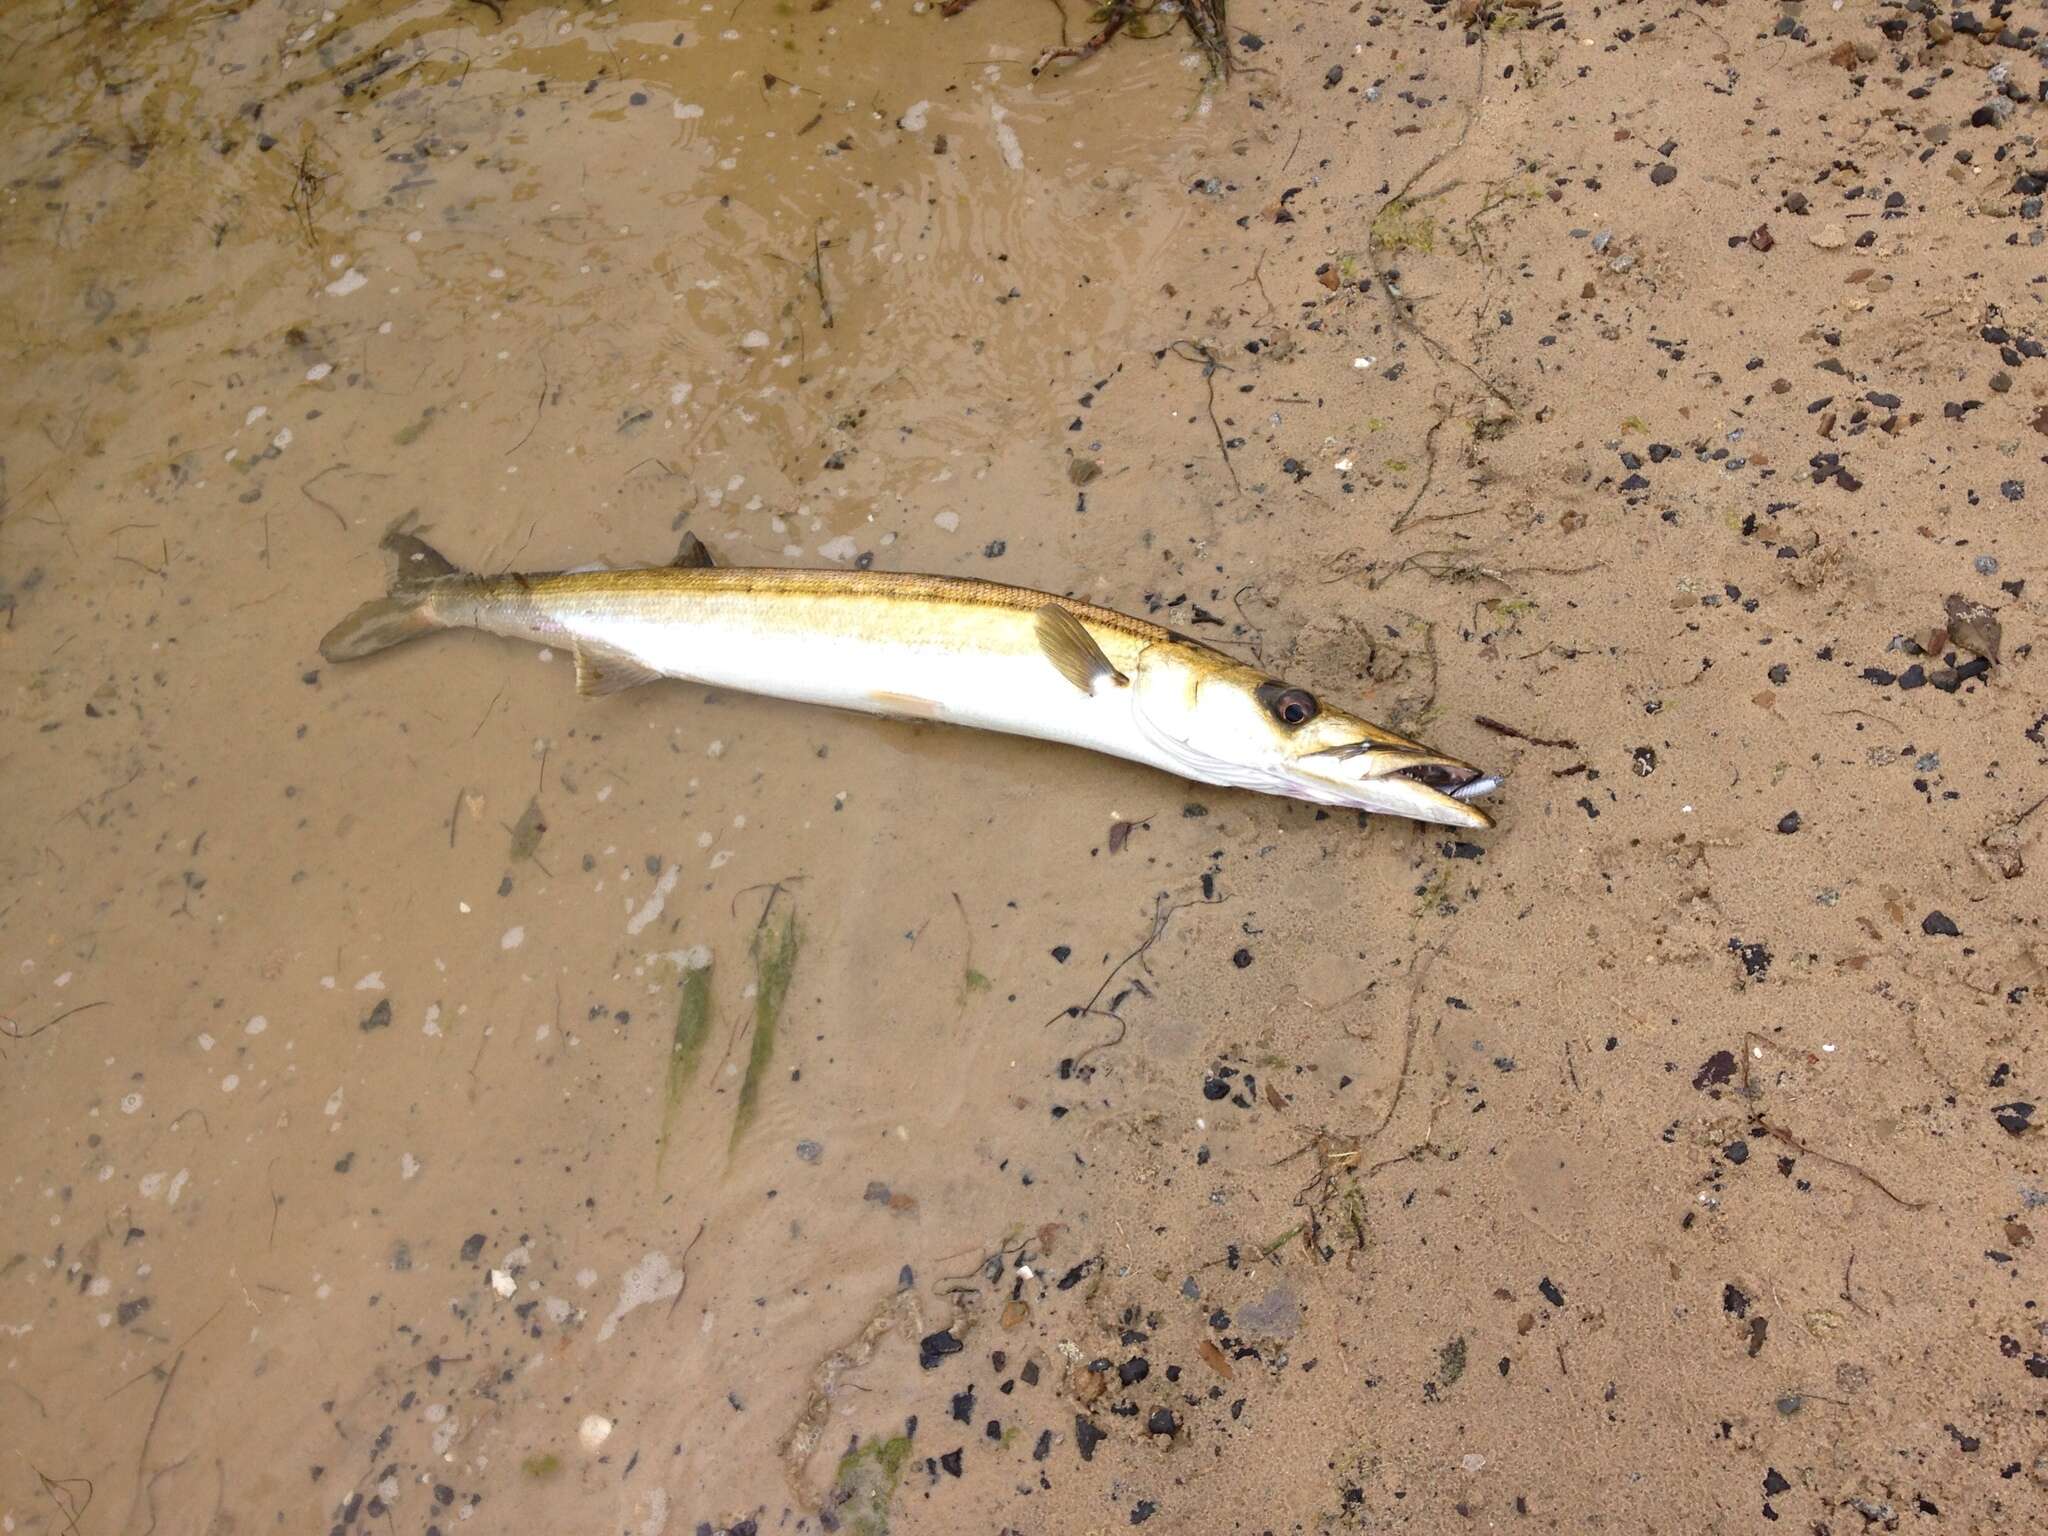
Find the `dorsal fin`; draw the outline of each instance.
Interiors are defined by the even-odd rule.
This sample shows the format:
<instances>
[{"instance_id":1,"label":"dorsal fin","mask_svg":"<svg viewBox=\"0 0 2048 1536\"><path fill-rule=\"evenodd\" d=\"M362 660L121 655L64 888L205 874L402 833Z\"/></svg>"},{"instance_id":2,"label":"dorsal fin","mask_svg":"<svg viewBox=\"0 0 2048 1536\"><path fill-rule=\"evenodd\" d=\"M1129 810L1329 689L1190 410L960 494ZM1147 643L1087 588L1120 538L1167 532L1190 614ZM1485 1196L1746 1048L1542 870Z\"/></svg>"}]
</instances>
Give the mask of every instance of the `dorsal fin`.
<instances>
[{"instance_id":1,"label":"dorsal fin","mask_svg":"<svg viewBox=\"0 0 2048 1536\"><path fill-rule=\"evenodd\" d=\"M715 569L715 563L708 549L697 535L692 532L684 532L676 555L671 562L672 567L687 569Z\"/></svg>"},{"instance_id":2,"label":"dorsal fin","mask_svg":"<svg viewBox=\"0 0 2048 1536\"><path fill-rule=\"evenodd\" d=\"M1057 603L1047 603L1036 610L1035 619L1038 642L1046 656L1068 681L1085 693L1092 695L1103 682L1116 686L1127 686L1130 680L1115 668L1089 631L1071 611Z\"/></svg>"}]
</instances>

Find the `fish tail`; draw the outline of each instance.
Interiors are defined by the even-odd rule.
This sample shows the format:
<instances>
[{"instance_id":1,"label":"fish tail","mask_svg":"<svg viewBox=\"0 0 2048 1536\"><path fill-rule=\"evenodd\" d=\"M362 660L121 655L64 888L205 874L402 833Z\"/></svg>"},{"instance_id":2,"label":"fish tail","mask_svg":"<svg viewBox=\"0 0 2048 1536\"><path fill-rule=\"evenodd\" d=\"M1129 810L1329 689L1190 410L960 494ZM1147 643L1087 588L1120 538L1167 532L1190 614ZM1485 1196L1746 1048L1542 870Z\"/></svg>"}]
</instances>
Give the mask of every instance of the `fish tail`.
<instances>
[{"instance_id":1,"label":"fish tail","mask_svg":"<svg viewBox=\"0 0 2048 1536\"><path fill-rule=\"evenodd\" d=\"M468 585L474 581L419 537L393 529L381 543L397 558L397 570L388 595L361 604L325 634L320 643L321 654L330 662L354 661L450 626L447 605L434 600L449 595L451 588Z\"/></svg>"}]
</instances>

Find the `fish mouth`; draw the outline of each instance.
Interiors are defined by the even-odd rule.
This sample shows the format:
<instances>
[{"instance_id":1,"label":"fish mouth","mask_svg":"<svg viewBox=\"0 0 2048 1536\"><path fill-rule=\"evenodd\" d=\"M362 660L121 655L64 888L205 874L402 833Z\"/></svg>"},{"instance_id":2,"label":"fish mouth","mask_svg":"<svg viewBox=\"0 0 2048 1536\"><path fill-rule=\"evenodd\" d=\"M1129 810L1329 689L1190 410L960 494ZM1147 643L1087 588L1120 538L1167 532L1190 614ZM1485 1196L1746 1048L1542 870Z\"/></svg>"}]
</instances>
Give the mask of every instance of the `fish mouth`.
<instances>
[{"instance_id":1,"label":"fish mouth","mask_svg":"<svg viewBox=\"0 0 2048 1536\"><path fill-rule=\"evenodd\" d=\"M1432 753L1403 750L1367 740L1309 755L1298 763L1303 775L1312 778L1318 789L1329 789L1329 802L1431 823L1478 829L1492 828L1494 819L1486 810L1472 803L1500 788L1502 779L1460 760Z\"/></svg>"}]
</instances>

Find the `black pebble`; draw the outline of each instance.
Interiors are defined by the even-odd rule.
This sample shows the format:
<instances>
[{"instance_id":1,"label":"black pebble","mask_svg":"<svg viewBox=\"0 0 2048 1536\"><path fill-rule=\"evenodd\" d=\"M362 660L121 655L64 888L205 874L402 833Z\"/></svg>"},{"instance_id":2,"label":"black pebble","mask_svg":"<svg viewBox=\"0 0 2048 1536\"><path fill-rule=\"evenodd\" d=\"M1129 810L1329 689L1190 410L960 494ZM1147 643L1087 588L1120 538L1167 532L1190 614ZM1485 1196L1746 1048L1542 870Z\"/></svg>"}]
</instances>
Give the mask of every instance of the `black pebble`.
<instances>
[{"instance_id":1,"label":"black pebble","mask_svg":"<svg viewBox=\"0 0 2048 1536\"><path fill-rule=\"evenodd\" d=\"M1660 163L1651 170L1650 178L1653 184L1661 187L1669 184L1677 178L1678 173L1675 167L1667 163Z\"/></svg>"},{"instance_id":2,"label":"black pebble","mask_svg":"<svg viewBox=\"0 0 2048 1536\"><path fill-rule=\"evenodd\" d=\"M1119 1380L1125 1386L1131 1386L1146 1379L1150 1372L1149 1360L1142 1356L1133 1356L1118 1367Z\"/></svg>"},{"instance_id":3,"label":"black pebble","mask_svg":"<svg viewBox=\"0 0 2048 1536\"><path fill-rule=\"evenodd\" d=\"M1254 960L1250 949L1241 947L1232 955L1232 962L1235 967L1242 969L1249 967Z\"/></svg>"},{"instance_id":4,"label":"black pebble","mask_svg":"<svg viewBox=\"0 0 2048 1536\"><path fill-rule=\"evenodd\" d=\"M1204 1098L1210 1101L1221 1101L1229 1095L1230 1089L1227 1082L1214 1076L1208 1076L1204 1079L1202 1091Z\"/></svg>"},{"instance_id":5,"label":"black pebble","mask_svg":"<svg viewBox=\"0 0 2048 1536\"><path fill-rule=\"evenodd\" d=\"M1787 813L1778 822L1776 826L1777 832L1784 835L1794 834L1800 830L1803 823L1800 815L1796 810Z\"/></svg>"},{"instance_id":6,"label":"black pebble","mask_svg":"<svg viewBox=\"0 0 2048 1536\"><path fill-rule=\"evenodd\" d=\"M1565 1299L1564 1293L1548 1275L1539 1280L1538 1290L1552 1306L1563 1306Z\"/></svg>"},{"instance_id":7,"label":"black pebble","mask_svg":"<svg viewBox=\"0 0 2048 1536\"><path fill-rule=\"evenodd\" d=\"M963 1448L957 1448L953 1451L943 1454L939 1459L940 1464L947 1473L956 1478L962 1476L963 1466Z\"/></svg>"},{"instance_id":8,"label":"black pebble","mask_svg":"<svg viewBox=\"0 0 2048 1536\"><path fill-rule=\"evenodd\" d=\"M961 1423L971 1423L975 1405L975 1396L972 1386L965 1391L953 1395L950 1406L952 1418Z\"/></svg>"},{"instance_id":9,"label":"black pebble","mask_svg":"<svg viewBox=\"0 0 2048 1536\"><path fill-rule=\"evenodd\" d=\"M1054 947L1050 952L1051 956L1059 963L1064 964L1070 957L1072 949L1068 946L1063 944Z\"/></svg>"},{"instance_id":10,"label":"black pebble","mask_svg":"<svg viewBox=\"0 0 2048 1536\"><path fill-rule=\"evenodd\" d=\"M2030 1128L2036 1107L2032 1102L2018 1101L1993 1107L1993 1115L1997 1123L2011 1135L2020 1136Z\"/></svg>"},{"instance_id":11,"label":"black pebble","mask_svg":"<svg viewBox=\"0 0 2048 1536\"><path fill-rule=\"evenodd\" d=\"M485 1233L472 1233L463 1243L460 1252L461 1260L466 1263L475 1261L481 1253L486 1241Z\"/></svg>"},{"instance_id":12,"label":"black pebble","mask_svg":"<svg viewBox=\"0 0 2048 1536\"><path fill-rule=\"evenodd\" d=\"M1962 933L1952 919L1936 908L1930 911L1923 919L1921 925L1923 933L1929 936L1960 937Z\"/></svg>"},{"instance_id":13,"label":"black pebble","mask_svg":"<svg viewBox=\"0 0 2048 1536\"><path fill-rule=\"evenodd\" d=\"M919 1348L919 1362L922 1368L929 1370L935 1368L944 1357L958 1353L963 1349L963 1343L949 1330L941 1330L921 1338Z\"/></svg>"},{"instance_id":14,"label":"black pebble","mask_svg":"<svg viewBox=\"0 0 2048 1536\"><path fill-rule=\"evenodd\" d=\"M1091 1461L1097 1446L1106 1437L1106 1433L1085 1416L1076 1414L1075 1431L1077 1446L1084 1461Z\"/></svg>"},{"instance_id":15,"label":"black pebble","mask_svg":"<svg viewBox=\"0 0 2048 1536\"><path fill-rule=\"evenodd\" d=\"M1735 1075L1737 1065L1733 1052L1722 1050L1712 1054L1695 1075L1692 1081L1694 1088L1701 1090L1731 1082Z\"/></svg>"},{"instance_id":16,"label":"black pebble","mask_svg":"<svg viewBox=\"0 0 2048 1536\"><path fill-rule=\"evenodd\" d=\"M1738 1140L1728 1144L1723 1150L1729 1162L1738 1165L1745 1163L1749 1156L1749 1149L1746 1141Z\"/></svg>"}]
</instances>

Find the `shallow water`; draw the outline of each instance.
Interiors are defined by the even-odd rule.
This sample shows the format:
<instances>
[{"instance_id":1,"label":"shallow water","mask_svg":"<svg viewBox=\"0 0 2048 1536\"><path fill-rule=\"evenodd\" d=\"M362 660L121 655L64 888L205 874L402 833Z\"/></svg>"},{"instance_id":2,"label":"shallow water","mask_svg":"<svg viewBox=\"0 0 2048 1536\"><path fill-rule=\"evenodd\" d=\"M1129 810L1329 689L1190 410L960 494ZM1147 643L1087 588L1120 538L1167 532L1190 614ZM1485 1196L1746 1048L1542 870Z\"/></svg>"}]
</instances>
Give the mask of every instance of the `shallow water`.
<instances>
[{"instance_id":1,"label":"shallow water","mask_svg":"<svg viewBox=\"0 0 2048 1536\"><path fill-rule=\"evenodd\" d=\"M458 641L409 666L330 671L313 650L323 625L383 581L377 534L410 511L467 564L660 563L686 522L730 562L985 566L985 549L1029 535L1048 580L1073 503L1062 414L1124 355L1179 219L1179 176L1214 140L1198 60L1158 42L1072 80L1030 77L1046 28L877 7L450 6L30 8L13 16L5 315L21 383L6 404L10 707L7 925L23 1040L13 1048L10 1361L22 1445L3 1502L34 1529L92 1494L83 1522L316 1526L378 1500L414 1528L514 1501L522 1519L683 1520L781 1502L832 1467L784 1466L783 1441L820 1358L920 1266L1012 1219L981 1119L993 1084L1026 1081L994 1021L1017 1017L1019 971L1045 962L1005 902L1057 900L1047 875L993 884L982 825L1022 831L1057 755L664 690L583 709L559 662ZM774 916L797 914L795 984L743 1129L734 1105L755 1038L750 940L780 881ZM712 1018L699 1072L670 1095L667 1064L682 974L709 958ZM589 1414L622 1426L601 1455L577 1438Z\"/></svg>"},{"instance_id":2,"label":"shallow water","mask_svg":"<svg viewBox=\"0 0 2048 1536\"><path fill-rule=\"evenodd\" d=\"M1980 327L2031 337L2033 247L1974 162L1871 143L1863 82L1723 9L1672 23L1424 4L1236 16L1240 73L1219 88L1182 34L1031 72L1064 23L1054 4L453 5L229 4L22 5L2 21L0 524L0 1167L0 1530L1068 1530L1750 1528L1760 1499L1805 1524L1931 1504L1996 1531L2048 1463L2027 1394L2048 1363L2035 1270L2044 949L2039 930L2039 544L2023 501L2040 391ZM1334 817L1049 747L659 686L581 702L563 657L467 635L331 668L317 637L387 579L377 538L407 515L474 568L660 563L687 527L725 561L985 574L1160 616L1508 775L1489 835ZM1986 677L1882 690L1957 591L2001 610L2005 654ZM1985 61L1951 38L1939 87L1897 121L1968 121ZM1820 14L1819 57L1872 18Z\"/></svg>"}]
</instances>

